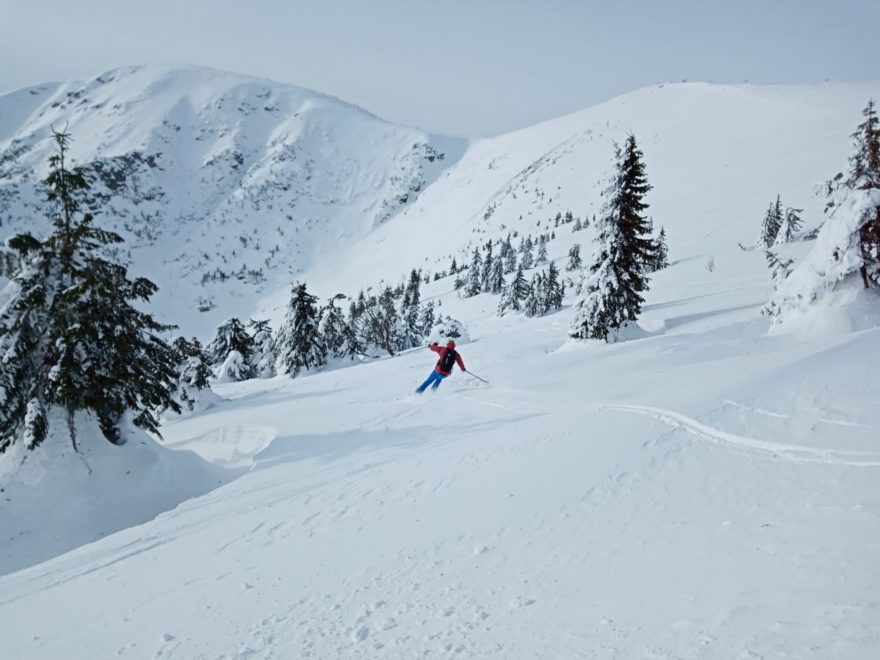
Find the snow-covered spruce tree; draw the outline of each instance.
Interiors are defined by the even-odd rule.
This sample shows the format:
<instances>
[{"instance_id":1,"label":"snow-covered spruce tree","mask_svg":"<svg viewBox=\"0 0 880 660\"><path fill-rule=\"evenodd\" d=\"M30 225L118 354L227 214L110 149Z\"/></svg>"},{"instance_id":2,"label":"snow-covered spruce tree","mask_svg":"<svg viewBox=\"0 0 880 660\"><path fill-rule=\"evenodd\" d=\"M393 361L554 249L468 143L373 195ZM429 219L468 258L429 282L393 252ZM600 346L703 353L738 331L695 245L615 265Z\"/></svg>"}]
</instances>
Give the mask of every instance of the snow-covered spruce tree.
<instances>
[{"instance_id":1,"label":"snow-covered spruce tree","mask_svg":"<svg viewBox=\"0 0 880 660\"><path fill-rule=\"evenodd\" d=\"M523 305L524 313L526 317L534 317L543 315L544 309L543 291L544 287L543 277L541 273L536 273L533 277L529 288L529 292Z\"/></svg>"},{"instance_id":2,"label":"snow-covered spruce tree","mask_svg":"<svg viewBox=\"0 0 880 660\"><path fill-rule=\"evenodd\" d=\"M779 286L765 309L779 323L795 311L804 312L848 282L878 292L880 285L880 128L873 100L863 111L864 120L852 135L854 151L849 160L849 172L837 174L826 186L827 201L825 211L828 217L819 233L814 246L805 258ZM842 300L852 300L857 293L855 286L847 286L848 292Z\"/></svg>"},{"instance_id":3,"label":"snow-covered spruce tree","mask_svg":"<svg viewBox=\"0 0 880 660\"><path fill-rule=\"evenodd\" d=\"M788 207L785 211L782 223L774 241L774 245L780 245L791 242L795 236L801 229L803 224L799 214L804 210Z\"/></svg>"},{"instance_id":4,"label":"snow-covered spruce tree","mask_svg":"<svg viewBox=\"0 0 880 660\"><path fill-rule=\"evenodd\" d=\"M568 253L568 261L566 265L566 269L568 272L581 269L583 263L580 255L581 245L576 243L571 246Z\"/></svg>"},{"instance_id":5,"label":"snow-covered spruce tree","mask_svg":"<svg viewBox=\"0 0 880 660\"><path fill-rule=\"evenodd\" d=\"M496 259L493 255L493 249L491 241L486 245L486 253L482 264L480 276L480 286L482 292L490 292L490 284L489 282Z\"/></svg>"},{"instance_id":6,"label":"snow-covered spruce tree","mask_svg":"<svg viewBox=\"0 0 880 660\"><path fill-rule=\"evenodd\" d=\"M338 294L328 300L326 305L320 310L319 315L318 331L326 352L326 356L336 358L350 355L347 343L346 320L343 312L335 303L346 298L343 294Z\"/></svg>"},{"instance_id":7,"label":"snow-covered spruce tree","mask_svg":"<svg viewBox=\"0 0 880 660\"><path fill-rule=\"evenodd\" d=\"M536 265L542 265L548 263L547 242L545 241L540 241L538 251L536 259Z\"/></svg>"},{"instance_id":8,"label":"snow-covered spruce tree","mask_svg":"<svg viewBox=\"0 0 880 660\"><path fill-rule=\"evenodd\" d=\"M464 289L464 296L469 297L477 295L482 291L482 265L483 261L478 248L475 248L472 260L467 274L466 283Z\"/></svg>"},{"instance_id":9,"label":"snow-covered spruce tree","mask_svg":"<svg viewBox=\"0 0 880 660\"><path fill-rule=\"evenodd\" d=\"M574 233L582 230L583 226L579 217L575 222L573 226L572 231Z\"/></svg>"},{"instance_id":10,"label":"snow-covered spruce tree","mask_svg":"<svg viewBox=\"0 0 880 660\"><path fill-rule=\"evenodd\" d=\"M254 378L270 378L276 375L275 366L277 359L274 336L268 320L257 320L251 319L248 324L251 337L253 350L249 360Z\"/></svg>"},{"instance_id":11,"label":"snow-covered spruce tree","mask_svg":"<svg viewBox=\"0 0 880 660\"><path fill-rule=\"evenodd\" d=\"M351 302L348 315L342 329L344 337L344 342L345 354L353 358L357 356L363 356L366 352L366 345L363 340L363 316L365 312L366 304L366 299L363 291L361 291L357 299Z\"/></svg>"},{"instance_id":12,"label":"snow-covered spruce tree","mask_svg":"<svg viewBox=\"0 0 880 660\"><path fill-rule=\"evenodd\" d=\"M763 219L758 242L758 245L763 248L767 248L772 247L783 223L784 217L783 209L780 196L777 196L776 203L771 203Z\"/></svg>"},{"instance_id":13,"label":"snow-covered spruce tree","mask_svg":"<svg viewBox=\"0 0 880 660\"><path fill-rule=\"evenodd\" d=\"M564 300L564 287L559 279L560 272L554 263L551 261L543 279L543 313L545 314L551 310L557 310L561 308Z\"/></svg>"},{"instance_id":14,"label":"snow-covered spruce tree","mask_svg":"<svg viewBox=\"0 0 880 660\"><path fill-rule=\"evenodd\" d=\"M518 268L514 277L505 287L502 294L498 309L498 315L502 316L509 311L520 311L530 291L530 287L528 282L524 276L521 268Z\"/></svg>"},{"instance_id":15,"label":"snow-covered spruce tree","mask_svg":"<svg viewBox=\"0 0 880 660\"><path fill-rule=\"evenodd\" d=\"M503 266L503 273L508 274L514 272L517 267L517 259L516 252L512 246L511 241L509 234L504 244L504 249L502 254Z\"/></svg>"},{"instance_id":16,"label":"snow-covered spruce tree","mask_svg":"<svg viewBox=\"0 0 880 660\"><path fill-rule=\"evenodd\" d=\"M217 328L215 336L207 348L207 358L218 379L225 381L242 381L254 377L253 356L255 348L253 336L249 333L245 325L237 318L232 317Z\"/></svg>"},{"instance_id":17,"label":"snow-covered spruce tree","mask_svg":"<svg viewBox=\"0 0 880 660\"><path fill-rule=\"evenodd\" d=\"M367 301L361 324L362 342L365 346L377 346L393 357L404 343L405 332L395 304L392 289L387 286L378 297L370 296Z\"/></svg>"},{"instance_id":18,"label":"snow-covered spruce tree","mask_svg":"<svg viewBox=\"0 0 880 660\"><path fill-rule=\"evenodd\" d=\"M183 407L192 410L198 400L199 392L210 388L211 368L208 363L205 351L198 339L193 337L190 341L181 336L176 338L172 344L176 359L177 381L175 400Z\"/></svg>"},{"instance_id":19,"label":"snow-covered spruce tree","mask_svg":"<svg viewBox=\"0 0 880 660\"><path fill-rule=\"evenodd\" d=\"M408 348L421 344L422 334L419 317L421 296L420 295L420 279L418 271L413 269L409 278L399 312L404 328L404 340L405 346L400 348Z\"/></svg>"},{"instance_id":20,"label":"snow-covered spruce tree","mask_svg":"<svg viewBox=\"0 0 880 660\"><path fill-rule=\"evenodd\" d=\"M486 292L497 295L501 293L504 287L504 265L502 259L499 257L494 260L486 284Z\"/></svg>"},{"instance_id":21,"label":"snow-covered spruce tree","mask_svg":"<svg viewBox=\"0 0 880 660\"><path fill-rule=\"evenodd\" d=\"M645 265L646 267L646 272L655 272L663 269L669 266L668 255L668 248L666 240L665 228L661 227L660 231L656 239L652 240L652 250Z\"/></svg>"},{"instance_id":22,"label":"snow-covered spruce tree","mask_svg":"<svg viewBox=\"0 0 880 660\"><path fill-rule=\"evenodd\" d=\"M449 270L449 274L451 275L455 275L459 270L456 261L456 260L453 256Z\"/></svg>"},{"instance_id":23,"label":"snow-covered spruce tree","mask_svg":"<svg viewBox=\"0 0 880 660\"><path fill-rule=\"evenodd\" d=\"M774 284L774 290L791 274L791 268L794 263L793 259L781 260L777 254L768 249L765 252L765 257L769 268L771 272L771 278Z\"/></svg>"},{"instance_id":24,"label":"snow-covered spruce tree","mask_svg":"<svg viewBox=\"0 0 880 660\"><path fill-rule=\"evenodd\" d=\"M26 233L11 238L7 246L19 254L20 270L7 287L0 318L0 453L20 438L30 450L43 442L49 430L49 412L53 407L65 410L72 445L77 451L75 415L80 410L94 413L107 440L119 444L122 440L118 424L125 413L131 413L133 424L158 434L157 412L163 408L180 409L174 399L176 376L174 351L158 334L173 328L159 323L132 304L148 302L157 289L153 283L143 278L129 279L126 268L103 257L108 247L124 241L119 235L93 226L94 215L83 208L95 202L89 197L89 176L83 168L68 169L66 158L71 136L63 132L53 132L57 152L49 159L50 172L46 180L47 198L53 208L51 235L42 241Z\"/></svg>"},{"instance_id":25,"label":"snow-covered spruce tree","mask_svg":"<svg viewBox=\"0 0 880 660\"><path fill-rule=\"evenodd\" d=\"M648 234L648 224L644 212L648 207L643 198L651 189L646 177L642 151L638 149L634 136L630 134L624 148L617 147L615 154L616 162L615 173L605 193L606 201L597 235L597 248L590 271L593 275L584 297L578 303L578 310L570 328L570 336L579 339L593 338L607 340L611 334L628 322L634 322L640 313L643 300L641 293L648 289L648 281L643 267L653 246Z\"/></svg>"},{"instance_id":26,"label":"snow-covered spruce tree","mask_svg":"<svg viewBox=\"0 0 880 660\"><path fill-rule=\"evenodd\" d=\"M326 363L326 350L318 328L319 321L316 296L308 293L306 283L296 283L293 287L285 318L276 339L278 358L278 371L294 378L304 370L318 368Z\"/></svg>"},{"instance_id":27,"label":"snow-covered spruce tree","mask_svg":"<svg viewBox=\"0 0 880 660\"><path fill-rule=\"evenodd\" d=\"M519 266L522 270L528 270L533 267L534 263L532 252L532 248L530 240L525 244L525 248L521 255Z\"/></svg>"},{"instance_id":28,"label":"snow-covered spruce tree","mask_svg":"<svg viewBox=\"0 0 880 660\"><path fill-rule=\"evenodd\" d=\"M433 300L427 300L421 307L419 318L419 325L422 338L426 337L434 326L436 321L435 307Z\"/></svg>"}]
</instances>

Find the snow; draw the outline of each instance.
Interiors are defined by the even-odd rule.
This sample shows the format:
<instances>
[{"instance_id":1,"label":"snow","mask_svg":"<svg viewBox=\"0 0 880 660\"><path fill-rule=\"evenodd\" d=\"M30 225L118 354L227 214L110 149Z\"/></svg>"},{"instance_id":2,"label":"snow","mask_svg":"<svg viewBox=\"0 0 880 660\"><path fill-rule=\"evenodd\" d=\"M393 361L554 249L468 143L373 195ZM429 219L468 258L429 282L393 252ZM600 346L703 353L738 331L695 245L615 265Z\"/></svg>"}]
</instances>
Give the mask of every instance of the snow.
<instances>
[{"instance_id":1,"label":"snow","mask_svg":"<svg viewBox=\"0 0 880 660\"><path fill-rule=\"evenodd\" d=\"M579 217L599 207L598 181L611 165L610 141L634 129L645 151L654 225L666 227L672 266L653 275L639 323L613 343L567 341L573 308L572 286L563 309L544 317L496 316L498 296L457 297L450 277L423 287L422 296L466 328L457 346L466 365L489 386L457 371L436 392L412 393L434 365L434 353L417 351L300 377L218 383L214 405L165 421L165 447L148 441L118 448L94 437L85 457L95 472L88 479L72 454L33 453L24 464L3 458L1 528L14 530L0 557L0 629L9 658L596 658L872 660L880 655L880 488L880 411L877 406L880 324L865 321L816 333L776 334L761 312L773 289L763 254L736 247L753 235L775 194L801 208L807 229L821 222L821 201L810 197L811 188L846 161L850 133L866 98L880 91L876 83L790 87L677 85L645 90L514 134L469 143L465 153L397 214L333 249L333 258L296 265L321 297L403 277L415 264L445 270L449 255L468 262L473 245L515 229L543 233L541 222L570 207ZM252 306L277 317L290 292L288 286L225 302L223 318ZM573 234L565 224L549 246L549 257L562 267L573 242L588 246L593 229ZM878 303L856 290L844 313L871 316ZM779 251L804 263L811 243L792 243ZM26 471L41 469L41 488L24 492ZM48 544L36 527L58 534ZM113 465L142 469L131 477Z\"/></svg>"}]
</instances>

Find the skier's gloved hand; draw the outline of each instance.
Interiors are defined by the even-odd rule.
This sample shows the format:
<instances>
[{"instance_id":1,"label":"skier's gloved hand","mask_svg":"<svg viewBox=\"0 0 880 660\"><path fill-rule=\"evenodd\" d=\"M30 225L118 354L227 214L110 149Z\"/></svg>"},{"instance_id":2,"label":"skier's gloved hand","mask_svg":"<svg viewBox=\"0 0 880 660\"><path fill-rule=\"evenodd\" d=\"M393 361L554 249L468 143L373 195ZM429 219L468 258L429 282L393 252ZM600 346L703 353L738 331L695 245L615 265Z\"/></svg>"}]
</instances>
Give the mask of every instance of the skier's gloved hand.
<instances>
[{"instance_id":1,"label":"skier's gloved hand","mask_svg":"<svg viewBox=\"0 0 880 660\"><path fill-rule=\"evenodd\" d=\"M433 342L432 341L431 346L438 346L438 342Z\"/></svg>"}]
</instances>

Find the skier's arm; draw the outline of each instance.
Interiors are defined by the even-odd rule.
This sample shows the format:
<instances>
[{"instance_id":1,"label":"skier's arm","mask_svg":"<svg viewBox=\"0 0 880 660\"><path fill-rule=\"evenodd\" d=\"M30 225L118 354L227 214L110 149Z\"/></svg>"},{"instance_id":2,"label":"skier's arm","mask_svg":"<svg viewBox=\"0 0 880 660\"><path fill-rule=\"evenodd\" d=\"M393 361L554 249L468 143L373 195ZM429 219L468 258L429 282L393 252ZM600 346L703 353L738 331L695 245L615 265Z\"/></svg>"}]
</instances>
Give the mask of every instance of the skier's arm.
<instances>
[{"instance_id":1,"label":"skier's arm","mask_svg":"<svg viewBox=\"0 0 880 660\"><path fill-rule=\"evenodd\" d=\"M464 364L460 354L456 354L456 360L458 365L463 372L467 371Z\"/></svg>"},{"instance_id":2,"label":"skier's arm","mask_svg":"<svg viewBox=\"0 0 880 660\"><path fill-rule=\"evenodd\" d=\"M436 353L441 354L442 350L436 341L428 346L429 349Z\"/></svg>"}]
</instances>

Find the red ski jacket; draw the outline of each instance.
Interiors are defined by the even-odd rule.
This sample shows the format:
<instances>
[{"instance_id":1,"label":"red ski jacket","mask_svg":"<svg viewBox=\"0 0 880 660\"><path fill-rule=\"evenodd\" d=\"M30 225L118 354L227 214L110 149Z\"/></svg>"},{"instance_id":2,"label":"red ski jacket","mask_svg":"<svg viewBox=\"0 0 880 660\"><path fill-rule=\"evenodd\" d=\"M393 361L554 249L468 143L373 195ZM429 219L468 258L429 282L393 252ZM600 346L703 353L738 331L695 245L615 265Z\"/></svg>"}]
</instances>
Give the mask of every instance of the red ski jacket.
<instances>
[{"instance_id":1,"label":"red ski jacket","mask_svg":"<svg viewBox=\"0 0 880 660\"><path fill-rule=\"evenodd\" d=\"M451 347L442 347L437 344L432 344L427 347L433 351L439 354L440 357L435 367L435 371L445 376L451 375L451 370L447 371L443 371L440 366L447 351ZM466 369L460 354L456 351L456 361L461 370L466 372Z\"/></svg>"}]
</instances>

